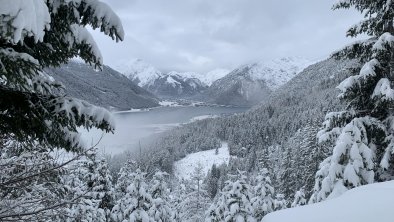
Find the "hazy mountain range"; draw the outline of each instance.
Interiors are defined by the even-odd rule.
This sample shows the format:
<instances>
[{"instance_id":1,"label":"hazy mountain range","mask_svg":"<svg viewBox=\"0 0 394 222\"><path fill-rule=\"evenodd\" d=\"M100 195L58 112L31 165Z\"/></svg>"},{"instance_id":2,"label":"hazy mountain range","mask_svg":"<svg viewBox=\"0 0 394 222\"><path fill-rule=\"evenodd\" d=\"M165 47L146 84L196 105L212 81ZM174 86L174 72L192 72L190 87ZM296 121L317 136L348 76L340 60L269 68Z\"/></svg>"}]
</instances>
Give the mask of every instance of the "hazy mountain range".
<instances>
[{"instance_id":1,"label":"hazy mountain range","mask_svg":"<svg viewBox=\"0 0 394 222\"><path fill-rule=\"evenodd\" d=\"M289 57L269 61L265 61L244 65L232 71L221 69L216 69L204 74L192 72L173 72L164 73L160 71L153 66L141 60L134 60L119 67L119 71L141 87L161 98L169 99L188 98L221 104L232 105L251 106L259 103L279 87L287 82L306 67L312 63L304 58Z\"/></svg>"}]
</instances>

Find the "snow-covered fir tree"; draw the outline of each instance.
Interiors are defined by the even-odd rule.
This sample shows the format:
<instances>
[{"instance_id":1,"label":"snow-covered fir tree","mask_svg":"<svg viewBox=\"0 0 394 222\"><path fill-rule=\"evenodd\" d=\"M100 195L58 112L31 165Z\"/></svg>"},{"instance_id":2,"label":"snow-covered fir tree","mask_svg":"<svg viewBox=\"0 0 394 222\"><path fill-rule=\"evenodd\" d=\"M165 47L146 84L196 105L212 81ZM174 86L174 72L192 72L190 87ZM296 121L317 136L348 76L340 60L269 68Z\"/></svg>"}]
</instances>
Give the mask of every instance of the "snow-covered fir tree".
<instances>
[{"instance_id":1,"label":"snow-covered fir tree","mask_svg":"<svg viewBox=\"0 0 394 222\"><path fill-rule=\"evenodd\" d=\"M254 212L254 217L259 221L267 214L271 212L273 212L275 206L274 205L274 189L272 185L271 184L271 179L270 179L268 170L264 167L259 173L256 178L256 184L254 188L254 196L252 199L252 204Z\"/></svg>"},{"instance_id":2,"label":"snow-covered fir tree","mask_svg":"<svg viewBox=\"0 0 394 222\"><path fill-rule=\"evenodd\" d=\"M68 221L73 221L77 220L82 221L109 221L111 209L114 205L114 195L112 183L106 161L98 153L97 149L91 149L79 160L74 163L69 167L68 166L69 173L64 177L65 183L69 188L67 194L69 199L75 199L72 203L65 206L66 210L68 213L63 220Z\"/></svg>"},{"instance_id":3,"label":"snow-covered fir tree","mask_svg":"<svg viewBox=\"0 0 394 222\"><path fill-rule=\"evenodd\" d=\"M253 215L253 209L251 201L252 197L252 191L250 186L247 181L247 178L244 171L238 171L238 174L233 176L235 178L234 181L227 181L226 185L220 195L208 210L206 213L206 221L235 221L240 222L245 221L256 221Z\"/></svg>"},{"instance_id":4,"label":"snow-covered fir tree","mask_svg":"<svg viewBox=\"0 0 394 222\"><path fill-rule=\"evenodd\" d=\"M153 219L154 221L163 222L169 222L174 218L174 214L169 203L169 196L166 178L170 175L164 172L159 171L154 174L152 181L150 183L150 187L149 191L152 197L152 204L149 210L149 214Z\"/></svg>"},{"instance_id":5,"label":"snow-covered fir tree","mask_svg":"<svg viewBox=\"0 0 394 222\"><path fill-rule=\"evenodd\" d=\"M206 181L207 186L207 190L209 194L211 199L213 199L216 195L218 191L219 187L219 185L220 171L216 166L216 164L213 164L209 172L208 173Z\"/></svg>"},{"instance_id":6,"label":"snow-covered fir tree","mask_svg":"<svg viewBox=\"0 0 394 222\"><path fill-rule=\"evenodd\" d=\"M274 205L275 211L285 209L287 208L288 202L285 198L285 195L283 194L278 194L277 193L276 198L274 201Z\"/></svg>"},{"instance_id":7,"label":"snow-covered fir tree","mask_svg":"<svg viewBox=\"0 0 394 222\"><path fill-rule=\"evenodd\" d=\"M173 220L176 221L181 221L181 216L182 202L189 191L188 185L186 185L187 181L183 179L173 178L172 181L171 191L169 195L170 199L170 204L171 208L173 211Z\"/></svg>"},{"instance_id":8,"label":"snow-covered fir tree","mask_svg":"<svg viewBox=\"0 0 394 222\"><path fill-rule=\"evenodd\" d=\"M346 104L346 110L339 112L334 112L327 115L324 124L324 129L318 133L320 142L330 142L334 143L332 155L322 162L319 170L316 174L316 180L313 195L309 202L316 202L340 195L347 190L362 185L387 178L387 172L392 175L392 161L390 157L394 150L393 123L393 115L392 111L394 99L394 92L392 88L394 79L394 29L393 24L394 2L390 0L364 1L342 0L334 5L334 9L347 8L353 7L364 15L365 19L348 30L347 35L353 37L366 33L371 38L353 44L334 54L335 58L356 58L365 63L361 69L345 80L337 87L341 92L340 97ZM388 171L380 174L379 166L383 169Z\"/></svg>"},{"instance_id":9,"label":"snow-covered fir tree","mask_svg":"<svg viewBox=\"0 0 394 222\"><path fill-rule=\"evenodd\" d=\"M62 147L68 150L76 150L82 146L80 142L77 127L91 128L95 127L109 132L114 130L113 121L109 112L80 100L68 97L61 91L61 85L45 72L44 68L67 63L69 59L78 56L88 63L100 67L103 60L97 45L87 29L88 25L95 29L99 29L105 34L116 40L122 40L124 33L120 20L117 16L106 4L99 1L73 0L69 1L55 0L48 1L40 0L31 1L17 0L3 0L0 17L0 58L2 62L0 87L1 93L0 116L3 121L1 132L18 141L39 141L42 145Z\"/></svg>"},{"instance_id":10,"label":"snow-covered fir tree","mask_svg":"<svg viewBox=\"0 0 394 222\"><path fill-rule=\"evenodd\" d=\"M115 193L116 199L119 199L123 197L127 192L127 188L131 183L134 178L133 179L133 174L137 168L136 169L137 164L134 160L130 159L128 159L124 164L122 168L119 170L117 182L115 186Z\"/></svg>"},{"instance_id":11,"label":"snow-covered fir tree","mask_svg":"<svg viewBox=\"0 0 394 222\"><path fill-rule=\"evenodd\" d=\"M193 222L204 221L204 215L209 205L210 198L208 193L206 189L203 185L202 182L204 178L203 168L201 164L198 164L195 168L190 181L185 183L186 187L186 192L181 201L179 211L179 218L183 221L188 221Z\"/></svg>"},{"instance_id":12,"label":"snow-covered fir tree","mask_svg":"<svg viewBox=\"0 0 394 222\"><path fill-rule=\"evenodd\" d=\"M206 212L205 215L205 221L208 222L217 222L224 221L224 216L227 208L226 201L226 196L222 194L225 193L226 192L225 188L230 188L226 186L222 191L223 193L219 193L215 198L213 201L213 202Z\"/></svg>"},{"instance_id":13,"label":"snow-covered fir tree","mask_svg":"<svg viewBox=\"0 0 394 222\"><path fill-rule=\"evenodd\" d=\"M149 209L151 208L153 199L149 192L148 187L145 181L145 174L139 168L135 172L131 174L131 180L129 185L126 189L125 195L120 198L115 205L112 210L112 219L115 221L132 221L139 222L137 221L146 222L150 222L155 220L149 213Z\"/></svg>"},{"instance_id":14,"label":"snow-covered fir tree","mask_svg":"<svg viewBox=\"0 0 394 222\"><path fill-rule=\"evenodd\" d=\"M305 193L303 188L302 188L296 192L294 196L294 199L291 205L291 207L296 207L306 205L307 202L305 198Z\"/></svg>"},{"instance_id":15,"label":"snow-covered fir tree","mask_svg":"<svg viewBox=\"0 0 394 222\"><path fill-rule=\"evenodd\" d=\"M52 156L55 149L75 152L77 157L82 157L87 147L80 139L78 131L79 127L90 129L94 127L107 132L114 131L114 123L110 113L106 110L92 105L84 101L69 97L65 94L61 83L55 81L45 70L49 67L56 67L68 62L73 57L79 57L86 62L99 68L103 63L99 49L87 27L99 30L113 39L122 40L124 35L123 29L119 18L106 4L99 1L77 0L66 1L60 0L34 0L30 1L20 0L2 0L0 10L0 116L1 121L0 132L0 137L7 143L19 144L17 149L1 148L1 158L2 166L0 190L6 190L10 194L14 193L12 203L18 205L11 210L1 211L0 220L48 221L52 219L47 216L61 217L67 214L64 207L77 200L68 198L67 192L71 190L64 179L70 173L67 168L74 158L69 161ZM26 161L21 168L20 164L22 158ZM16 171L4 166L15 166ZM0 199L6 201L7 195ZM24 192L26 187L31 192ZM74 184L83 184L78 182Z\"/></svg>"},{"instance_id":16,"label":"snow-covered fir tree","mask_svg":"<svg viewBox=\"0 0 394 222\"><path fill-rule=\"evenodd\" d=\"M293 188L297 186L297 184L298 180L297 175L295 172L296 170L296 166L297 162L301 162L301 159L296 157L298 157L301 155L297 155L297 151L294 152L294 157L293 154L292 149L299 146L300 145L296 144L290 143L289 146L285 147L284 148L282 153L284 157L282 163L280 167L279 177L280 185L280 192L284 194L285 196L289 196L294 192Z\"/></svg>"}]
</instances>

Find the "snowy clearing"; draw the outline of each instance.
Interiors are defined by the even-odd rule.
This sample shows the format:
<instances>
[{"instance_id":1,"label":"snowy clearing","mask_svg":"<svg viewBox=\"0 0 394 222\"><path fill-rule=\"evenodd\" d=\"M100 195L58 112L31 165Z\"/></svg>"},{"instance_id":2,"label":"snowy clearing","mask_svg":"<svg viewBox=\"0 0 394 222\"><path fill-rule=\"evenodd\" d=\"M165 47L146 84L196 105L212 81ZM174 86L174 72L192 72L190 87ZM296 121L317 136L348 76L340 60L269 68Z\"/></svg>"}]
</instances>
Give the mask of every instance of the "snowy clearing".
<instances>
[{"instance_id":1,"label":"snowy clearing","mask_svg":"<svg viewBox=\"0 0 394 222\"><path fill-rule=\"evenodd\" d=\"M266 216L263 220L263 222L284 222L288 221L295 222L369 222L377 221L382 222L392 222L393 220L392 206L394 205L394 181L387 182L371 184L371 185L362 186L348 191L339 197L315 204L274 212Z\"/></svg>"},{"instance_id":2,"label":"snowy clearing","mask_svg":"<svg viewBox=\"0 0 394 222\"><path fill-rule=\"evenodd\" d=\"M175 162L174 167L174 172L176 177L179 178L190 179L193 172L200 162L203 167L203 171L206 176L208 172L214 164L219 165L224 163L228 164L230 157L229 151L227 143L222 143L222 147L220 148L218 155L215 155L215 149L204 151L199 152L187 155L186 157L180 160Z\"/></svg>"}]
</instances>

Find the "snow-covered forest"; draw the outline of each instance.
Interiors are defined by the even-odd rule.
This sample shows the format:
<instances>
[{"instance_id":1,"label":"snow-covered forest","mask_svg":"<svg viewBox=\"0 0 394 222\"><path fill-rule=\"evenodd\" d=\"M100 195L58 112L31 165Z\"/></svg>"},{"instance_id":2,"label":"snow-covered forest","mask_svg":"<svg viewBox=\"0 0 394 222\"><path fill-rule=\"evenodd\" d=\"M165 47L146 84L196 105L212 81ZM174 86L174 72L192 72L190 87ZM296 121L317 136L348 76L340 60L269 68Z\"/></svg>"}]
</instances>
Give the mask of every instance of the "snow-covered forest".
<instances>
[{"instance_id":1,"label":"snow-covered forest","mask_svg":"<svg viewBox=\"0 0 394 222\"><path fill-rule=\"evenodd\" d=\"M362 20L343 34L360 40L331 53L330 57L314 62L308 60L288 58L239 66L232 71L219 68L204 75L191 72L162 72L138 60L127 71L120 73L104 64L105 57L95 39L97 32L117 43L132 41L125 27L128 19L122 20L109 1L89 0L0 0L0 221L55 221L114 222L225 221L244 222L372 221L386 222L394 221L390 208L394 203L394 89L394 0L339 0L332 6L332 10L355 10L363 16ZM170 108L175 105L194 107L231 107L253 105L248 111L235 114L194 116L189 122L173 124L165 130L155 131L142 146L115 154L107 152L112 147L103 147L101 140L105 135L117 132L115 115L162 107ZM98 141L86 141L83 134L91 130L103 131ZM86 63L91 69L80 63Z\"/></svg>"}]
</instances>

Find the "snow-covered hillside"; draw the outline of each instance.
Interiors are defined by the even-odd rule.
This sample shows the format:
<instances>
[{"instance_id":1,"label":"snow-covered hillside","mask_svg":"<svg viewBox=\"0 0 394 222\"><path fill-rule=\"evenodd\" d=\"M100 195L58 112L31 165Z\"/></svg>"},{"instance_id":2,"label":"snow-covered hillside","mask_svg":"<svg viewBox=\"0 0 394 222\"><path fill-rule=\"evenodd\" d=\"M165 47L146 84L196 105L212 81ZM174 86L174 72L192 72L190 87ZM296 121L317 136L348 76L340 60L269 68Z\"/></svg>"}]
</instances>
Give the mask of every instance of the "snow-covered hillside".
<instances>
[{"instance_id":1,"label":"snow-covered hillside","mask_svg":"<svg viewBox=\"0 0 394 222\"><path fill-rule=\"evenodd\" d=\"M286 83L308 66L314 63L306 59L297 57L286 57L277 59L263 61L242 66L232 72L233 74L237 73L238 76L239 74L238 70L247 70L247 72L242 74L247 76L254 80L263 80L270 89L274 90Z\"/></svg>"},{"instance_id":2,"label":"snow-covered hillside","mask_svg":"<svg viewBox=\"0 0 394 222\"><path fill-rule=\"evenodd\" d=\"M193 173L195 168L200 164L203 166L203 171L205 176L214 164L219 165L224 163L228 163L230 159L229 149L227 143L222 143L222 147L218 149L218 155L215 154L215 149L204 151L199 152L187 155L186 157L174 163L174 173L177 178L189 179Z\"/></svg>"},{"instance_id":3,"label":"snow-covered hillside","mask_svg":"<svg viewBox=\"0 0 394 222\"><path fill-rule=\"evenodd\" d=\"M156 79L162 77L163 75L160 71L153 66L147 63L140 59L136 59L128 62L122 62L122 64L117 66L116 69L120 72L125 75L134 82L138 84L141 88L148 85L153 84Z\"/></svg>"},{"instance_id":4,"label":"snow-covered hillside","mask_svg":"<svg viewBox=\"0 0 394 222\"><path fill-rule=\"evenodd\" d=\"M244 65L234 70L224 77L214 82L205 93L205 97L210 102L229 105L245 105L249 106L258 104L269 97L270 94L278 88L288 82L309 65L312 63L305 59L295 57L295 58L288 57Z\"/></svg>"},{"instance_id":5,"label":"snow-covered hillside","mask_svg":"<svg viewBox=\"0 0 394 222\"><path fill-rule=\"evenodd\" d=\"M213 82L225 76L229 73L230 73L230 70L224 69L215 69L206 73L188 72L170 72L182 76L186 78L194 78L199 80L204 84L208 86L212 85Z\"/></svg>"},{"instance_id":6,"label":"snow-covered hillside","mask_svg":"<svg viewBox=\"0 0 394 222\"><path fill-rule=\"evenodd\" d=\"M342 222L394 222L392 208L394 204L394 181L390 181L388 182L371 184L371 185L362 186L348 191L339 197L315 204L294 208L278 211L267 215L262 222Z\"/></svg>"}]
</instances>

